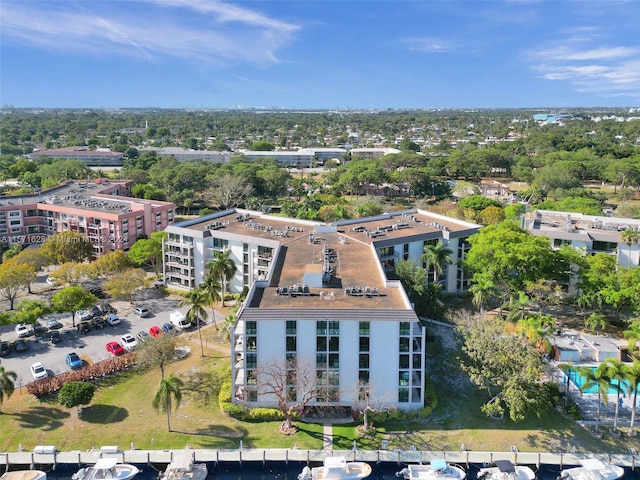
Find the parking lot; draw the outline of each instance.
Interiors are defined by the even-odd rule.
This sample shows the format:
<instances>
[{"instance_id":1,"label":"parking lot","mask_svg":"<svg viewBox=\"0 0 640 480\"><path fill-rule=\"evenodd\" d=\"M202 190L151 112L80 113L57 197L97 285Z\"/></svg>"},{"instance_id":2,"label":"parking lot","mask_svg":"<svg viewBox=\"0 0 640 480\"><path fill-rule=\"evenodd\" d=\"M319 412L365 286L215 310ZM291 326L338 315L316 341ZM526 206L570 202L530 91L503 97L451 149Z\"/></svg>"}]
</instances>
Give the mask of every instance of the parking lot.
<instances>
[{"instance_id":1,"label":"parking lot","mask_svg":"<svg viewBox=\"0 0 640 480\"><path fill-rule=\"evenodd\" d=\"M114 341L121 343L121 336L128 333L135 337L140 331L148 332L151 326L159 326L170 321L169 316L172 311L179 310L185 313L187 308L178 308L180 299L167 296L154 288L137 291L132 305L128 302L109 299L100 300L99 303L107 302L117 309L117 314L121 321L116 325L107 324L101 328L92 327L88 332L82 334L74 327L70 313L48 315L40 323L46 326L48 318L57 318L63 326L55 330L61 333L61 340L57 343L52 343L47 332L36 336L32 334L24 338L29 346L26 351L16 352L13 348L8 355L0 357L0 364L7 370L15 371L18 377L14 385L18 388L33 381L30 366L36 362L42 362L50 377L69 370L64 357L71 352L75 352L88 364L99 362L112 356L106 349L106 343ZM15 331L15 325L0 326L0 340L12 343L18 338ZM145 318L134 315L132 311L135 306L142 306L150 309L151 315ZM41 286L41 293L33 296L44 300L54 292ZM38 292L38 288L33 288L34 292ZM76 320L76 327L80 321ZM41 282L45 282L44 277Z\"/></svg>"}]
</instances>

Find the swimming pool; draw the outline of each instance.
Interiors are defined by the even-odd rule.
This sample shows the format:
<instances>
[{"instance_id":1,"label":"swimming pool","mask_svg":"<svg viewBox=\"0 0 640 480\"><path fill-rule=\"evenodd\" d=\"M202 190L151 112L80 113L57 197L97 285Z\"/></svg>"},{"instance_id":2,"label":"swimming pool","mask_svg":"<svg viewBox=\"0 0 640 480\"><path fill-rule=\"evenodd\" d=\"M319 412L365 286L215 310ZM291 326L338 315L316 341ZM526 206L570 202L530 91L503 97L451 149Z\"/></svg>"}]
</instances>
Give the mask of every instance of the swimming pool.
<instances>
[{"instance_id":1,"label":"swimming pool","mask_svg":"<svg viewBox=\"0 0 640 480\"><path fill-rule=\"evenodd\" d=\"M570 380L579 390L584 383L584 378L575 370L570 370ZM599 389L595 385L583 391L584 394L597 394ZM625 393L620 395L626 395L629 390L629 385L630 385L628 381L622 381L622 387ZM608 391L608 395L616 395L617 391L615 387L610 387ZM620 383L616 380L612 383L617 386ZM595 371L596 367L592 367L591 370ZM638 393L640 393L640 385L638 388ZM564 377L566 383L566 373Z\"/></svg>"}]
</instances>

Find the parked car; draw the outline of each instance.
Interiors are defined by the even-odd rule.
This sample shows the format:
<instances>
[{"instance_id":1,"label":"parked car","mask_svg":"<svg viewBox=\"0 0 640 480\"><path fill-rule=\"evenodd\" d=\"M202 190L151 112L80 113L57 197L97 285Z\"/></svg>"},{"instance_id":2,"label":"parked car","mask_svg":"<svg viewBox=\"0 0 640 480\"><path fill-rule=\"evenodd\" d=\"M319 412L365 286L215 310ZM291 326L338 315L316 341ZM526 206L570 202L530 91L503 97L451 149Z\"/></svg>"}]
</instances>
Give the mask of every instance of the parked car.
<instances>
[{"instance_id":1,"label":"parked car","mask_svg":"<svg viewBox=\"0 0 640 480\"><path fill-rule=\"evenodd\" d=\"M83 321L91 320L93 317L92 313L88 310L81 310L76 313L77 319L82 322Z\"/></svg>"},{"instance_id":2,"label":"parked car","mask_svg":"<svg viewBox=\"0 0 640 480\"><path fill-rule=\"evenodd\" d=\"M79 332L79 333L83 334L88 332L91 330L92 324L90 321L83 321L78 324L77 328Z\"/></svg>"},{"instance_id":3,"label":"parked car","mask_svg":"<svg viewBox=\"0 0 640 480\"><path fill-rule=\"evenodd\" d=\"M43 378L48 377L48 373L41 362L36 362L31 365L31 373L35 381L36 380Z\"/></svg>"},{"instance_id":4,"label":"parked car","mask_svg":"<svg viewBox=\"0 0 640 480\"><path fill-rule=\"evenodd\" d=\"M153 286L157 289L165 286L165 282L164 278L160 278L153 283Z\"/></svg>"},{"instance_id":5,"label":"parked car","mask_svg":"<svg viewBox=\"0 0 640 480\"><path fill-rule=\"evenodd\" d=\"M129 334L126 334L121 337L122 346L123 346L125 350L130 351L134 350L138 345L138 343L136 339L133 335Z\"/></svg>"},{"instance_id":6,"label":"parked car","mask_svg":"<svg viewBox=\"0 0 640 480\"><path fill-rule=\"evenodd\" d=\"M98 316L92 319L93 326L96 328L102 328L106 326L106 321L104 317Z\"/></svg>"},{"instance_id":7,"label":"parked car","mask_svg":"<svg viewBox=\"0 0 640 480\"><path fill-rule=\"evenodd\" d=\"M133 309L133 314L142 317L147 317L151 315L151 311L144 307L137 307Z\"/></svg>"},{"instance_id":8,"label":"parked car","mask_svg":"<svg viewBox=\"0 0 640 480\"><path fill-rule=\"evenodd\" d=\"M89 308L90 313L94 316L99 316L103 314L103 313L100 307L96 305L93 305L90 310Z\"/></svg>"},{"instance_id":9,"label":"parked car","mask_svg":"<svg viewBox=\"0 0 640 480\"><path fill-rule=\"evenodd\" d=\"M141 331L137 333L137 338L139 342L144 342L150 339L151 337L151 336L148 332L144 331Z\"/></svg>"},{"instance_id":10,"label":"parked car","mask_svg":"<svg viewBox=\"0 0 640 480\"><path fill-rule=\"evenodd\" d=\"M0 341L0 356L3 356L8 355L11 351L11 345L9 342L5 341Z\"/></svg>"},{"instance_id":11,"label":"parked car","mask_svg":"<svg viewBox=\"0 0 640 480\"><path fill-rule=\"evenodd\" d=\"M23 338L29 336L33 334L33 329L31 325L23 324L18 324L15 328L15 332L18 338Z\"/></svg>"},{"instance_id":12,"label":"parked car","mask_svg":"<svg viewBox=\"0 0 640 480\"><path fill-rule=\"evenodd\" d=\"M155 325L151 327L150 326L149 333L151 336L152 337L158 337L162 335L162 330L157 326Z\"/></svg>"},{"instance_id":13,"label":"parked car","mask_svg":"<svg viewBox=\"0 0 640 480\"><path fill-rule=\"evenodd\" d=\"M54 318L51 318L47 320L47 327L50 331L51 330L59 329L63 327L63 325L58 319Z\"/></svg>"},{"instance_id":14,"label":"parked car","mask_svg":"<svg viewBox=\"0 0 640 480\"><path fill-rule=\"evenodd\" d=\"M65 361L68 367L73 370L73 369L77 369L82 367L84 363L82 359L74 352L70 352L72 353L68 353L65 357Z\"/></svg>"},{"instance_id":15,"label":"parked car","mask_svg":"<svg viewBox=\"0 0 640 480\"><path fill-rule=\"evenodd\" d=\"M117 310L108 303L103 303L100 308L103 314L113 314L117 313Z\"/></svg>"},{"instance_id":16,"label":"parked car","mask_svg":"<svg viewBox=\"0 0 640 480\"><path fill-rule=\"evenodd\" d=\"M120 324L121 322L117 314L110 314L106 316L106 321L109 325L114 326Z\"/></svg>"},{"instance_id":17,"label":"parked car","mask_svg":"<svg viewBox=\"0 0 640 480\"><path fill-rule=\"evenodd\" d=\"M100 287L96 287L89 290L89 292L95 296L100 299L102 299L106 298L106 296L102 288Z\"/></svg>"},{"instance_id":18,"label":"parked car","mask_svg":"<svg viewBox=\"0 0 640 480\"><path fill-rule=\"evenodd\" d=\"M29 344L27 340L23 339L18 339L13 342L13 349L17 352L21 352L25 351L29 349Z\"/></svg>"},{"instance_id":19,"label":"parked car","mask_svg":"<svg viewBox=\"0 0 640 480\"><path fill-rule=\"evenodd\" d=\"M106 344L106 351L115 356L119 356L125 353L125 352L124 348L117 342L113 341Z\"/></svg>"},{"instance_id":20,"label":"parked car","mask_svg":"<svg viewBox=\"0 0 640 480\"><path fill-rule=\"evenodd\" d=\"M59 286L59 284L58 280L52 277L48 277L46 280L46 284L52 287Z\"/></svg>"},{"instance_id":21,"label":"parked car","mask_svg":"<svg viewBox=\"0 0 640 480\"><path fill-rule=\"evenodd\" d=\"M49 340L54 344L56 344L62 341L62 336L59 331L55 330L54 330L50 332L49 333Z\"/></svg>"},{"instance_id":22,"label":"parked car","mask_svg":"<svg viewBox=\"0 0 640 480\"><path fill-rule=\"evenodd\" d=\"M171 334L175 334L178 332L172 323L164 323L161 328L164 333Z\"/></svg>"},{"instance_id":23,"label":"parked car","mask_svg":"<svg viewBox=\"0 0 640 480\"><path fill-rule=\"evenodd\" d=\"M38 322L35 322L32 328L33 330L34 335L37 336L41 335L47 332L48 330L49 329Z\"/></svg>"}]
</instances>

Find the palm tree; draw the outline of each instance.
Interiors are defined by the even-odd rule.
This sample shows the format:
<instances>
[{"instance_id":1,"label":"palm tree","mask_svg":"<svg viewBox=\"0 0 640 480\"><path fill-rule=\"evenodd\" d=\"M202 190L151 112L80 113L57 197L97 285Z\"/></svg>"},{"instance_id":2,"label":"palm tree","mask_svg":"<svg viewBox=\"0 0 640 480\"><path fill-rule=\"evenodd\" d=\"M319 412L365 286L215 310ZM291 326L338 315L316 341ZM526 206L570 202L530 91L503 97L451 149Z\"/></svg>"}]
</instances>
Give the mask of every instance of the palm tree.
<instances>
[{"instance_id":1,"label":"palm tree","mask_svg":"<svg viewBox=\"0 0 640 480\"><path fill-rule=\"evenodd\" d=\"M490 274L483 273L481 274L474 275L474 284L469 288L469 292L473 295L472 302L475 307L479 308L481 316L484 316L484 308L496 294L496 288Z\"/></svg>"},{"instance_id":2,"label":"palm tree","mask_svg":"<svg viewBox=\"0 0 640 480\"><path fill-rule=\"evenodd\" d=\"M640 362L638 359L634 359L632 365L624 365L625 379L629 384L629 397L633 392L631 411L631 418L629 428L629 433L632 434L634 428L637 400L638 388L640 388Z\"/></svg>"},{"instance_id":3,"label":"palm tree","mask_svg":"<svg viewBox=\"0 0 640 480\"><path fill-rule=\"evenodd\" d=\"M633 320L629 325L628 329L623 332L624 337L628 342L628 351L630 355L633 355L637 345L640 343L640 318Z\"/></svg>"},{"instance_id":4,"label":"palm tree","mask_svg":"<svg viewBox=\"0 0 640 480\"><path fill-rule=\"evenodd\" d=\"M634 229L628 228L620 233L620 237L623 242L628 246L628 250L627 263L626 267L629 268L630 264L631 256L630 258L631 252L631 246L639 242L640 236L640 232Z\"/></svg>"},{"instance_id":5,"label":"palm tree","mask_svg":"<svg viewBox=\"0 0 640 480\"><path fill-rule=\"evenodd\" d=\"M565 403L564 407L566 412L568 405L569 397L569 393L571 378L571 374L575 369L570 359L568 364L560 364L559 367L565 375L566 379L565 384Z\"/></svg>"},{"instance_id":6,"label":"palm tree","mask_svg":"<svg viewBox=\"0 0 640 480\"><path fill-rule=\"evenodd\" d=\"M548 353L552 349L548 339L555 329L555 322L550 315L531 314L518 321L518 326L520 330L529 341L539 350Z\"/></svg>"},{"instance_id":7,"label":"palm tree","mask_svg":"<svg viewBox=\"0 0 640 480\"><path fill-rule=\"evenodd\" d=\"M445 264L449 265L453 263L451 257L453 251L444 245L442 241L439 241L434 244L428 244L424 246L423 253L420 259L420 261L427 264L427 266L432 266L434 271L434 283L437 283L439 275L443 273Z\"/></svg>"},{"instance_id":8,"label":"palm tree","mask_svg":"<svg viewBox=\"0 0 640 480\"><path fill-rule=\"evenodd\" d=\"M182 393L181 389L183 385L182 380L170 374L167 378L161 380L152 402L152 407L156 412L161 411L166 413L167 417L167 421L168 431L171 432L170 419L170 415L172 407L172 399L175 400L175 410L179 407L182 397Z\"/></svg>"},{"instance_id":9,"label":"palm tree","mask_svg":"<svg viewBox=\"0 0 640 480\"><path fill-rule=\"evenodd\" d=\"M209 317L204 307L208 304L208 292L202 288L198 287L188 293L184 300L180 301L180 306L190 306L185 317L193 324L199 325L198 326L201 348L201 357L204 357L204 353L202 337L202 330L200 327L201 318L204 322Z\"/></svg>"},{"instance_id":10,"label":"palm tree","mask_svg":"<svg viewBox=\"0 0 640 480\"><path fill-rule=\"evenodd\" d=\"M17 378L16 372L8 370L5 370L4 366L0 366L0 406L6 397L8 399L12 395L15 390L15 385L14 383Z\"/></svg>"},{"instance_id":11,"label":"palm tree","mask_svg":"<svg viewBox=\"0 0 640 480\"><path fill-rule=\"evenodd\" d=\"M625 379L625 372L624 365L620 360L613 358L607 358L603 365L606 365L607 373L612 382L610 386L616 389L616 400L614 422L614 429L617 425L618 417L619 413L620 395L627 393L623 383Z\"/></svg>"},{"instance_id":12,"label":"palm tree","mask_svg":"<svg viewBox=\"0 0 640 480\"><path fill-rule=\"evenodd\" d=\"M214 306L216 302L221 300L221 288L220 284L214 276L209 274L205 276L200 286L206 293L207 295L208 304L211 308L212 316L214 326L218 331L218 327L216 319Z\"/></svg>"},{"instance_id":13,"label":"palm tree","mask_svg":"<svg viewBox=\"0 0 640 480\"><path fill-rule=\"evenodd\" d=\"M236 265L230 257L230 250L226 250L222 251L218 251L214 252L214 259L209 262L208 266L210 274L215 278L219 279L222 286L222 292L221 299L223 308L224 306L224 300L226 292L226 285L233 277L237 269Z\"/></svg>"},{"instance_id":14,"label":"palm tree","mask_svg":"<svg viewBox=\"0 0 640 480\"><path fill-rule=\"evenodd\" d=\"M230 340L232 336L233 330L235 326L237 319L235 312L232 312L225 318L220 330L222 335L225 339Z\"/></svg>"},{"instance_id":15,"label":"palm tree","mask_svg":"<svg viewBox=\"0 0 640 480\"><path fill-rule=\"evenodd\" d=\"M595 370L590 367L578 367L577 371L583 379L583 383L580 387L581 393L593 387L597 387L598 399L596 426L596 432L598 432L601 413L601 405L608 406L608 391L611 383L611 379L608 374L608 371L605 364L601 363Z\"/></svg>"}]
</instances>

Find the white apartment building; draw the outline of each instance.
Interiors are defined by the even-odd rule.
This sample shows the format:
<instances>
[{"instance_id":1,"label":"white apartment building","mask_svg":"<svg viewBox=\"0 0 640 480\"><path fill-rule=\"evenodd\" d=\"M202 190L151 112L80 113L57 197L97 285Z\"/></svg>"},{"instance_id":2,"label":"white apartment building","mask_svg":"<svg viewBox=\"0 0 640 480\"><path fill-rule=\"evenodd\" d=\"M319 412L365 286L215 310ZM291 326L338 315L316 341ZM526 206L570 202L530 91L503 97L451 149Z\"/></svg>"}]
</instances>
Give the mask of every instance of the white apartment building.
<instances>
[{"instance_id":1,"label":"white apartment building","mask_svg":"<svg viewBox=\"0 0 640 480\"><path fill-rule=\"evenodd\" d=\"M275 406L275 397L264 394L259 387L262 368L270 364L307 366L312 370L318 394L310 407L352 407L356 401L356 385L369 384L371 399L383 401L388 406L409 410L424 406L425 331L399 281L387 279L387 275L402 258L419 263L425 244L441 241L453 251L452 262L442 280L446 290L451 292L467 289L469 280L461 268L461 262L469 246L465 239L479 230L477 225L415 209L329 224L266 215L259 212L234 209L167 227L168 239L165 245L164 272L168 285L187 289L196 287L203 280L208 262L217 250L227 250L238 267L229 289L237 293L247 288L248 294L239 311L232 343L234 401L251 406ZM291 391L300 396L299 385L290 385Z\"/></svg>"},{"instance_id":2,"label":"white apartment building","mask_svg":"<svg viewBox=\"0 0 640 480\"><path fill-rule=\"evenodd\" d=\"M640 263L640 245L637 241L628 245L624 240L621 234L626 230L634 230L640 233L640 220L636 219L586 215L578 213L542 210L536 210L526 214L522 218L522 227L530 232L535 236L543 236L549 239L555 248L559 248L563 245L569 245L575 248L584 250L586 254L604 253L616 255L618 265L626 268L637 267Z\"/></svg>"}]
</instances>

